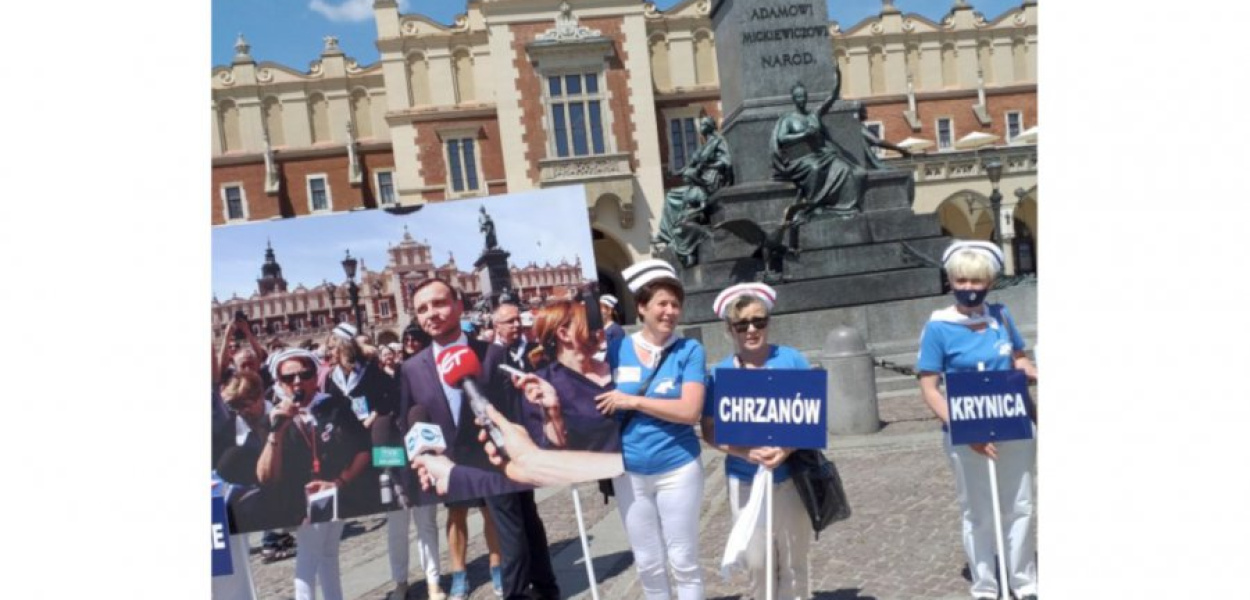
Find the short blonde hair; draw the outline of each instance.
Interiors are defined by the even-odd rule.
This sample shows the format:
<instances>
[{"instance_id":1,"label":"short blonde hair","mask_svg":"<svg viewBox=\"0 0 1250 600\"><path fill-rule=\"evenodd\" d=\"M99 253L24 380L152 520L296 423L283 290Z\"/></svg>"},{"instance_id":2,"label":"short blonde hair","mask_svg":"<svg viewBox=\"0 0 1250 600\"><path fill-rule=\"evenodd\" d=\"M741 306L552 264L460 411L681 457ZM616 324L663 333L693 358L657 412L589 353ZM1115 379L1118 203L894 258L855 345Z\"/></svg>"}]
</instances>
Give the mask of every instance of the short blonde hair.
<instances>
[{"instance_id":1,"label":"short blonde hair","mask_svg":"<svg viewBox=\"0 0 1250 600\"><path fill-rule=\"evenodd\" d=\"M981 279L987 281L993 281L998 274L994 262L982 252L967 249L954 252L946 262L945 268L948 278L953 279L962 278Z\"/></svg>"}]
</instances>

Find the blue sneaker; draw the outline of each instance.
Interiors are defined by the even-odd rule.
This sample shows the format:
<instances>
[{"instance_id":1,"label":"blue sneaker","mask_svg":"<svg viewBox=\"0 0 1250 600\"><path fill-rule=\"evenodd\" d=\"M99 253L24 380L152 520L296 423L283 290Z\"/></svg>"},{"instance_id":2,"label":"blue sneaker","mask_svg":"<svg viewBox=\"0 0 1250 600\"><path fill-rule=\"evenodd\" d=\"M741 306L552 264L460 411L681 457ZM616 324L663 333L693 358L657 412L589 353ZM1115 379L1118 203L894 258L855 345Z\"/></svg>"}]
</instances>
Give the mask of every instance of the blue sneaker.
<instances>
[{"instance_id":1,"label":"blue sneaker","mask_svg":"<svg viewBox=\"0 0 1250 600\"><path fill-rule=\"evenodd\" d=\"M493 590L496 598L503 598L502 579L502 571L500 566L494 566L490 568Z\"/></svg>"},{"instance_id":2,"label":"blue sneaker","mask_svg":"<svg viewBox=\"0 0 1250 600\"><path fill-rule=\"evenodd\" d=\"M467 571L459 571L451 574L452 580L448 600L467 600L469 589L467 582Z\"/></svg>"}]
</instances>

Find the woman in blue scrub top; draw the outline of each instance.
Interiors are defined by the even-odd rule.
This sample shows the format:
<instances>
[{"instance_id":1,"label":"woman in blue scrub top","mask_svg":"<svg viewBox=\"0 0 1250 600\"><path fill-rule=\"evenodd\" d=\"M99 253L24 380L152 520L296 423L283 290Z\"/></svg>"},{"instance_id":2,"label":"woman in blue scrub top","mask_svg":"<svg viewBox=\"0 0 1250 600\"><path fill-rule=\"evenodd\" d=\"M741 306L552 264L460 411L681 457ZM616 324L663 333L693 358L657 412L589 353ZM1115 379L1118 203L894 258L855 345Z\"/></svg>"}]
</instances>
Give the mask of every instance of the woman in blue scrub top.
<instances>
[{"instance_id":1,"label":"woman in blue scrub top","mask_svg":"<svg viewBox=\"0 0 1250 600\"><path fill-rule=\"evenodd\" d=\"M760 464L773 470L774 506L774 537L776 598L780 600L806 600L810 597L808 553L813 534L806 510L784 462L794 448L713 445L728 454L725 465L729 505L735 523L750 498L753 478ZM718 317L726 321L728 334L735 344L735 352L712 367L709 377L709 388L714 387L717 369L811 369L803 354L791 347L774 345L768 342L769 313L776 300L776 290L762 283L744 283L727 288L714 300L714 309ZM767 581L764 533L762 525L751 538L746 555L752 598L765 598ZM703 439L710 444L715 437L713 410L715 402L706 402L702 419Z\"/></svg>"},{"instance_id":2,"label":"woman in blue scrub top","mask_svg":"<svg viewBox=\"0 0 1250 600\"><path fill-rule=\"evenodd\" d=\"M616 414L623 423L622 442L625 472L613 481L619 509L632 548L645 599L666 600L673 596L668 580L671 571L678 600L701 600L704 596L702 572L699 562L699 519L704 477L699 457L700 443L692 427L701 419L706 373L704 349L697 341L676 336L685 293L673 268L661 260L647 260L621 272L635 298L642 330L608 346L607 355L616 389L597 396L598 406L604 414Z\"/></svg>"},{"instance_id":3,"label":"woman in blue scrub top","mask_svg":"<svg viewBox=\"0 0 1250 600\"><path fill-rule=\"evenodd\" d=\"M938 384L944 373L1022 369L1033 382L1037 380L1037 370L1025 353L1025 344L1005 306L985 302L987 293L1003 266L1003 252L992 243L977 241L956 241L944 252L943 263L957 303L932 314L921 335L917 367L923 399L947 429L949 421L947 401ZM1033 439L953 446L944 435L944 448L955 476L962 517L962 538L972 576L971 594L975 598L999 598L995 567L996 544L987 457L995 459L1005 541L1008 579L1006 583L1019 600L1037 600L1035 545L1033 526L1033 493L1036 450Z\"/></svg>"}]
</instances>

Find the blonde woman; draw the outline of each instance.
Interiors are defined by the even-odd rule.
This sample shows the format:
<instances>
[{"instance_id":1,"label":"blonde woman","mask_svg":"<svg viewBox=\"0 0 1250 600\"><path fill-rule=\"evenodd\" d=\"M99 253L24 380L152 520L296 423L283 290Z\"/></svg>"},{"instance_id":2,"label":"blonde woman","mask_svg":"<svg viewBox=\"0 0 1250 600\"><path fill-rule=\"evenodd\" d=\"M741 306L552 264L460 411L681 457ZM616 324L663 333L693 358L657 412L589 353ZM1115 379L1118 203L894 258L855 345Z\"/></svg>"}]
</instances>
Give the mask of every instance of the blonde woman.
<instances>
[{"instance_id":1,"label":"blonde woman","mask_svg":"<svg viewBox=\"0 0 1250 600\"><path fill-rule=\"evenodd\" d=\"M732 517L736 521L751 495L753 477L760 465L773 470L774 509L775 597L779 600L805 600L810 596L808 552L813 533L806 511L784 461L794 449L781 447L749 447L714 445L726 455L726 480ZM712 367L709 376L709 388L714 386L717 369L810 369L810 364L799 351L791 347L770 344L768 340L769 313L777 298L774 288L760 283L734 285L721 292L713 303L716 315L725 321L728 334L735 344L735 351ZM759 600L765 597L767 580L764 533L761 529L753 536L746 555L752 597ZM703 439L709 444L716 437L711 402L705 404L702 420Z\"/></svg>"},{"instance_id":2,"label":"blonde woman","mask_svg":"<svg viewBox=\"0 0 1250 600\"><path fill-rule=\"evenodd\" d=\"M1038 370L1025 354L1025 344L1005 306L986 302L986 295L1003 267L1003 254L995 244L979 241L956 241L944 252L943 265L953 290L955 305L933 312L921 335L917 367L923 399L948 431L949 416L947 402L939 383L945 373L1022 369L1035 382ZM954 473L961 510L963 543L972 577L971 595L981 600L1000 597L995 570L995 532L987 458L996 458L999 497L1001 501L1008 579L1005 583L1019 600L1036 600L1037 584L1034 532L1032 528L1035 443L1032 439L995 443L952 446L949 434L944 437L944 448Z\"/></svg>"}]
</instances>

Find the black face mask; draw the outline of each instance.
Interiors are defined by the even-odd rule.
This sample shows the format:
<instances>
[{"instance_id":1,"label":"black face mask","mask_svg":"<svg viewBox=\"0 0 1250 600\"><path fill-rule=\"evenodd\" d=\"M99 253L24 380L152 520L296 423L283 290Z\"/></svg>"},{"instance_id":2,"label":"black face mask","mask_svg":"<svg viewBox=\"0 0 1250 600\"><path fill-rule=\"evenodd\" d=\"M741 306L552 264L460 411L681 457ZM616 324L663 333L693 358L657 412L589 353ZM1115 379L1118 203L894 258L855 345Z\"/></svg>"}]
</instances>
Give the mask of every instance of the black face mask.
<instances>
[{"instance_id":1,"label":"black face mask","mask_svg":"<svg viewBox=\"0 0 1250 600\"><path fill-rule=\"evenodd\" d=\"M972 308L982 305L988 293L988 290L954 290L954 295L957 303L961 306Z\"/></svg>"}]
</instances>

